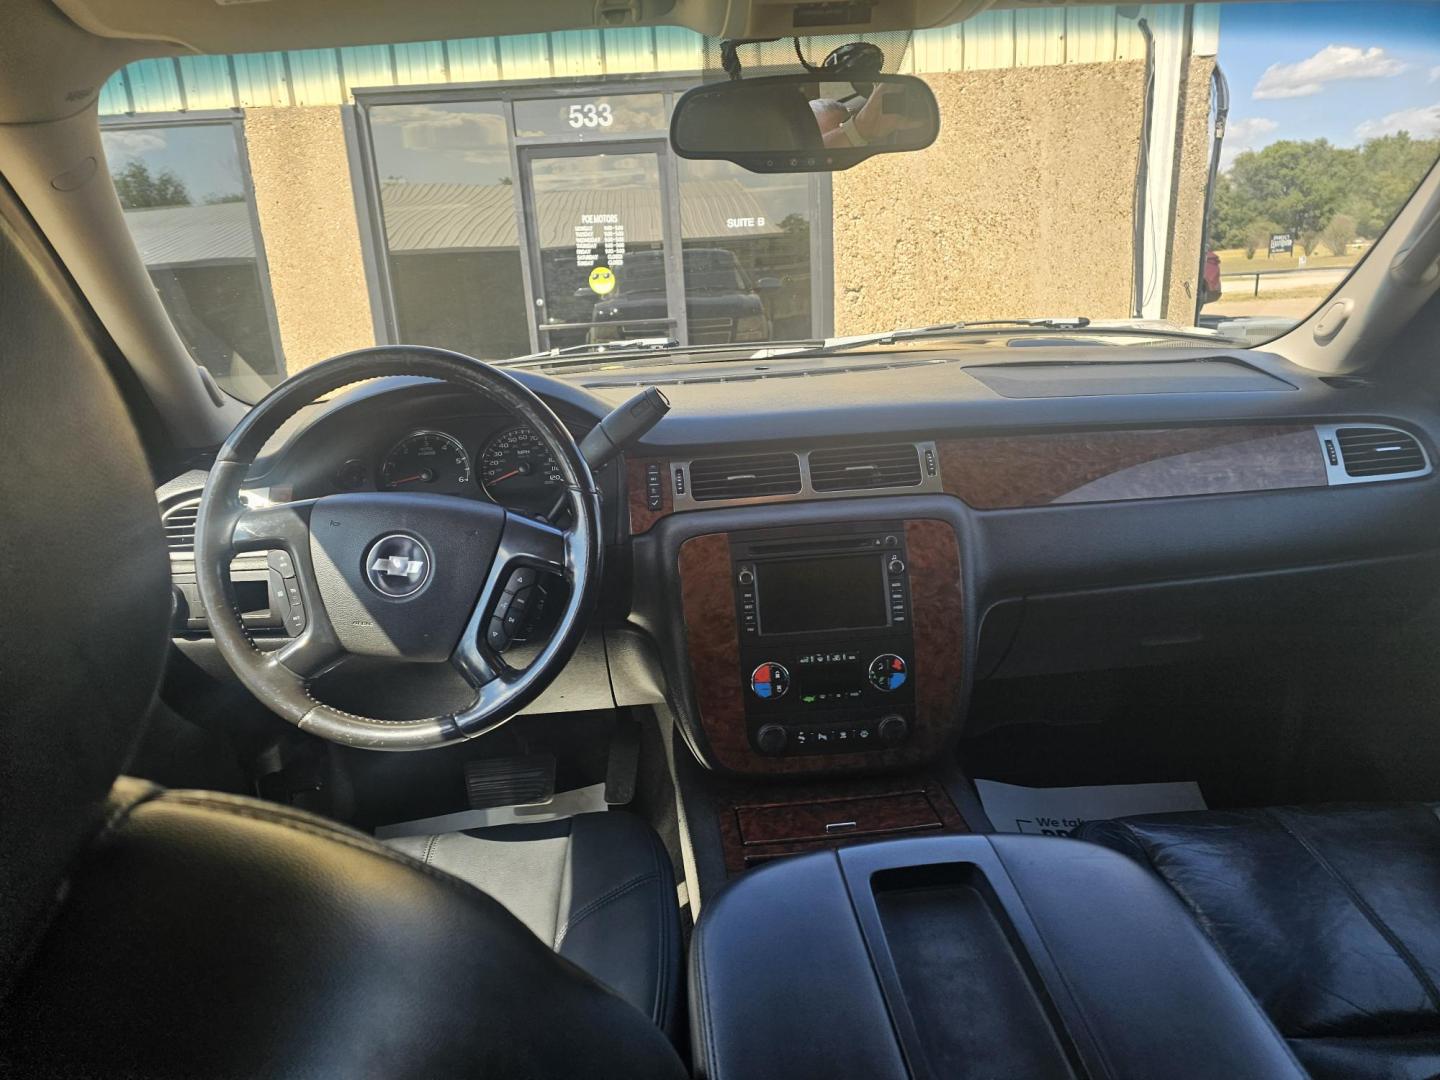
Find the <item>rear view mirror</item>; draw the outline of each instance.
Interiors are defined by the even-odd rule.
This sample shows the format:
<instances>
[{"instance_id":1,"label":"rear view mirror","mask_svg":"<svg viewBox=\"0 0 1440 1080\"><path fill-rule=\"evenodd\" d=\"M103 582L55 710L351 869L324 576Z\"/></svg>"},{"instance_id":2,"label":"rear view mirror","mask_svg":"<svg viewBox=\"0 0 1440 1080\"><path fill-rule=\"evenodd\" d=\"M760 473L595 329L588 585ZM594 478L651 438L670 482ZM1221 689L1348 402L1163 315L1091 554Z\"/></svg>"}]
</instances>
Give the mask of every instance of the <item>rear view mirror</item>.
<instances>
[{"instance_id":1,"label":"rear view mirror","mask_svg":"<svg viewBox=\"0 0 1440 1080\"><path fill-rule=\"evenodd\" d=\"M734 80L692 88L678 100L671 119L670 140L676 155L686 159L725 159L755 172L807 172L845 170L876 154L922 150L934 141L939 131L938 107L929 86L914 76L876 75L865 82L826 81L823 73Z\"/></svg>"}]
</instances>

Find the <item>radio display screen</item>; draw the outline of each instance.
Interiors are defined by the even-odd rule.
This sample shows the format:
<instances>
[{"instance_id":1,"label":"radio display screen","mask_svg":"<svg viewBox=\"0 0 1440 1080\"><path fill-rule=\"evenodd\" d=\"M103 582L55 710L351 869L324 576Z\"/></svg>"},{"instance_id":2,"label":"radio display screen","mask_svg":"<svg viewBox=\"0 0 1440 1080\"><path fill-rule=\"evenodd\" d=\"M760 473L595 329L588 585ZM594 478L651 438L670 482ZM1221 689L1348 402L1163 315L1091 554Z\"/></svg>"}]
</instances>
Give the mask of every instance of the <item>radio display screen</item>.
<instances>
[{"instance_id":1,"label":"radio display screen","mask_svg":"<svg viewBox=\"0 0 1440 1080\"><path fill-rule=\"evenodd\" d=\"M756 567L760 634L777 634L886 626L889 622L883 555L873 554L759 562Z\"/></svg>"}]
</instances>

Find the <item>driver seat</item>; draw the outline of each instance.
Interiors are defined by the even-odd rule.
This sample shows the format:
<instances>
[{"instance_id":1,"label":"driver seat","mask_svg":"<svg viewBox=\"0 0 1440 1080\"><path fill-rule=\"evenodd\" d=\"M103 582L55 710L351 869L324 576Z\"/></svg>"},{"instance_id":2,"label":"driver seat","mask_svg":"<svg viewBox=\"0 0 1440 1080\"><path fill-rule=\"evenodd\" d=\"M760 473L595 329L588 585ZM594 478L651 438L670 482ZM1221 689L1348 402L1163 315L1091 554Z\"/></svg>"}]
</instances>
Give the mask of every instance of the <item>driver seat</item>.
<instances>
[{"instance_id":1,"label":"driver seat","mask_svg":"<svg viewBox=\"0 0 1440 1080\"><path fill-rule=\"evenodd\" d=\"M168 645L169 571L149 473L117 380L146 408L126 367L109 364L47 249L0 189L0 382L0 433L8 463L0 482L0 817L0 1075L87 1077L325 1076L682 1078L686 1068L655 1020L574 962L631 991L605 964L622 958L679 973L674 898L657 843L639 821L608 813L570 822L563 848L572 904L559 953L491 897L431 864L322 819L271 803L208 792L169 791L120 775L155 697ZM526 860L511 860L505 873L519 879L530 873ZM650 1011L665 995L657 990L641 1003ZM631 858L653 875L639 883ZM639 895L654 901L642 917Z\"/></svg>"}]
</instances>

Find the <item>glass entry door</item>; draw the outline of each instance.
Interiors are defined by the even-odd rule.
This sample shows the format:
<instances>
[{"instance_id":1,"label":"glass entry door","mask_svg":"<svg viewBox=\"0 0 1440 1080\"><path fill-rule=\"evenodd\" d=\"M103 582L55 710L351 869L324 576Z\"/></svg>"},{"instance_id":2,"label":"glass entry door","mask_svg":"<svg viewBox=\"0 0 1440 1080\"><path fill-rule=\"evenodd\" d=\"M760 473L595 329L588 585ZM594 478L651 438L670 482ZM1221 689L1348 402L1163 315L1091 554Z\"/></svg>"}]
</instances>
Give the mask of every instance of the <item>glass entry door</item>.
<instances>
[{"instance_id":1,"label":"glass entry door","mask_svg":"<svg viewBox=\"0 0 1440 1080\"><path fill-rule=\"evenodd\" d=\"M668 194L672 190L663 143L649 142L532 147L519 150L526 199L534 317L539 349L563 348L587 343L651 338L687 340L678 245L679 215Z\"/></svg>"}]
</instances>

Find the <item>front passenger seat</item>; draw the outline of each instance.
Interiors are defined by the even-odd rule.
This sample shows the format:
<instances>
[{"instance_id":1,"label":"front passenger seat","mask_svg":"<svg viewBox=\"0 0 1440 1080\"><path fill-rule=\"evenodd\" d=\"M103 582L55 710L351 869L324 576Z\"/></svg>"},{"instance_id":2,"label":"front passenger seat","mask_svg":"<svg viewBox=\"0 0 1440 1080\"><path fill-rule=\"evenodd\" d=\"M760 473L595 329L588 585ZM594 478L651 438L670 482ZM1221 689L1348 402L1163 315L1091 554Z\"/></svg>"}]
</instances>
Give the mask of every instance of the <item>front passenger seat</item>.
<instances>
[{"instance_id":1,"label":"front passenger seat","mask_svg":"<svg viewBox=\"0 0 1440 1080\"><path fill-rule=\"evenodd\" d=\"M1160 876L1181 898L1289 1042L1297 1058L1316 1077L1338 1080L1416 1080L1440 1075L1440 823L1436 803L1294 807L1164 814L1084 823L1075 837L1122 851Z\"/></svg>"},{"instance_id":2,"label":"front passenger seat","mask_svg":"<svg viewBox=\"0 0 1440 1080\"><path fill-rule=\"evenodd\" d=\"M600 1077L681 1080L686 1071L668 1039L650 1018L542 942L497 902L463 881L347 829L276 804L203 792L169 792L120 775L156 692L168 644L170 576L150 478L130 417L49 254L0 194L0 442L7 464L0 476L0 908L0 1075L31 1077Z\"/></svg>"}]
</instances>

